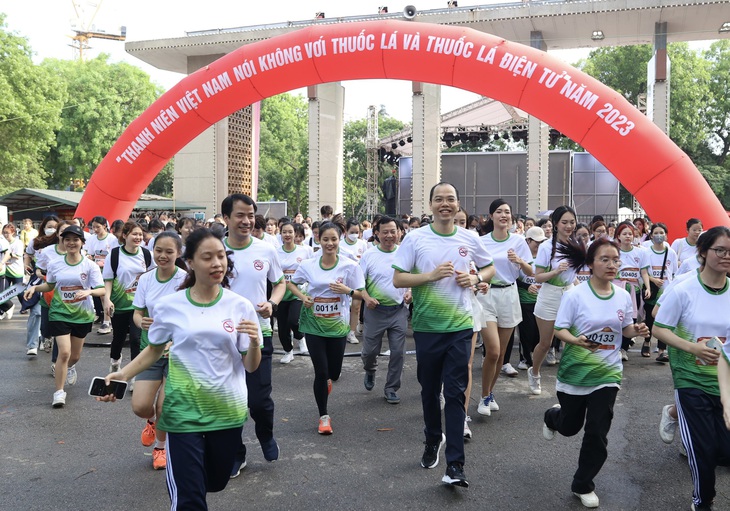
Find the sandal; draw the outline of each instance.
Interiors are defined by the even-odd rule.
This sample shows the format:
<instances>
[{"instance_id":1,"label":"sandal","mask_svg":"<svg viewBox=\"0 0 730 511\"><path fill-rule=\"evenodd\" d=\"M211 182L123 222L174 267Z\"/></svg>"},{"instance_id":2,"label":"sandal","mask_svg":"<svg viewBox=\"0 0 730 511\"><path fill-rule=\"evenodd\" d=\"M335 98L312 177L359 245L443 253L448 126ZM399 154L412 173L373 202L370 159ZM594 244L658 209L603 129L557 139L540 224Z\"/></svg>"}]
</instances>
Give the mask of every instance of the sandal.
<instances>
[{"instance_id":1,"label":"sandal","mask_svg":"<svg viewBox=\"0 0 730 511\"><path fill-rule=\"evenodd\" d=\"M659 362L663 363L665 362L669 362L669 359L666 353L663 352L657 356L656 361Z\"/></svg>"},{"instance_id":2,"label":"sandal","mask_svg":"<svg viewBox=\"0 0 730 511\"><path fill-rule=\"evenodd\" d=\"M641 349L641 353L642 357L646 357L647 358L651 356L650 351L650 343L645 341Z\"/></svg>"}]
</instances>

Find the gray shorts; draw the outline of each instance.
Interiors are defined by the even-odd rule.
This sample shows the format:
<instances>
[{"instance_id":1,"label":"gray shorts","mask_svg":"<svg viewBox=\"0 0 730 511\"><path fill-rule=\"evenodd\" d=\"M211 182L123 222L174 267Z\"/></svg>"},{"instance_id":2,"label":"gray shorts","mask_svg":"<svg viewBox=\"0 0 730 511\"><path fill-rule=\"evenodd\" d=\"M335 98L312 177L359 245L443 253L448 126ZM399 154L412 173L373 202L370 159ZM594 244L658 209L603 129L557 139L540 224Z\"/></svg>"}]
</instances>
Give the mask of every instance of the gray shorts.
<instances>
[{"instance_id":1,"label":"gray shorts","mask_svg":"<svg viewBox=\"0 0 730 511\"><path fill-rule=\"evenodd\" d=\"M166 378L168 374L168 357L162 357L153 364L153 365L136 376L136 381L162 381L164 376Z\"/></svg>"}]
</instances>

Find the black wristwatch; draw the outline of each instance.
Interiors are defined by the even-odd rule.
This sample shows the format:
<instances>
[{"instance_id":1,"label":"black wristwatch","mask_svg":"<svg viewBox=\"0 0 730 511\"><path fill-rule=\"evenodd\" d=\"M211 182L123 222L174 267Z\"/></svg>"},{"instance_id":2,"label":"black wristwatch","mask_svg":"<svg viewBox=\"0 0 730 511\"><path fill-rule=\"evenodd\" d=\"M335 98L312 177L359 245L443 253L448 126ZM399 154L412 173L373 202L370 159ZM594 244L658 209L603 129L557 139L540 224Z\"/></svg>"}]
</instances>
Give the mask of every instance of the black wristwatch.
<instances>
[{"instance_id":1,"label":"black wristwatch","mask_svg":"<svg viewBox=\"0 0 730 511\"><path fill-rule=\"evenodd\" d=\"M268 303L270 303L272 307L272 312L277 312L278 308L278 304L276 303L272 300L268 300Z\"/></svg>"}]
</instances>

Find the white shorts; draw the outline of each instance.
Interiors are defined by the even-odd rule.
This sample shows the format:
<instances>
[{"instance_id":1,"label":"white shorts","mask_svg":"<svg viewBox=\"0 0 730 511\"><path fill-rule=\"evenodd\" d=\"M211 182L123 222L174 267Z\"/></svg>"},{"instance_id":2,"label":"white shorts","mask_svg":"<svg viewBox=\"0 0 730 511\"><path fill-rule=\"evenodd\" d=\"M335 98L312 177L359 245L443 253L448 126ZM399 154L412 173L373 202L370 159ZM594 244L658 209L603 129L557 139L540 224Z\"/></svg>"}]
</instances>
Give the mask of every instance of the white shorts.
<instances>
[{"instance_id":1,"label":"white shorts","mask_svg":"<svg viewBox=\"0 0 730 511\"><path fill-rule=\"evenodd\" d=\"M515 328L522 320L522 315L518 290L516 284L508 287L502 288L490 287L487 294L478 293L477 296L482 308L482 319L481 323L484 327L488 321L496 323L499 328Z\"/></svg>"},{"instance_id":2,"label":"white shorts","mask_svg":"<svg viewBox=\"0 0 730 511\"><path fill-rule=\"evenodd\" d=\"M470 292L471 300L472 311L473 327L473 332L480 332L482 327L482 308L479 302L474 294Z\"/></svg>"},{"instance_id":3,"label":"white shorts","mask_svg":"<svg viewBox=\"0 0 730 511\"><path fill-rule=\"evenodd\" d=\"M534 316L546 321L555 321L563 293L574 286L573 284L563 287L554 286L553 284L544 283L539 290L534 310Z\"/></svg>"}]
</instances>

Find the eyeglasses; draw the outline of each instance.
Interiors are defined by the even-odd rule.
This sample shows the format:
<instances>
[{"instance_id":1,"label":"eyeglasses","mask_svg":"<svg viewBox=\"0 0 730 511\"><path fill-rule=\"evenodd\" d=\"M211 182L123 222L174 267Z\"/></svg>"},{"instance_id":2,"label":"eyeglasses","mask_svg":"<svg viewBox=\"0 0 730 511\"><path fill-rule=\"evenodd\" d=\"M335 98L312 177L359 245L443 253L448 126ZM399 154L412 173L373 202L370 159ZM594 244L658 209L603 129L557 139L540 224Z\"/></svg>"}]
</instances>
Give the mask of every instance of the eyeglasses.
<instances>
[{"instance_id":1,"label":"eyeglasses","mask_svg":"<svg viewBox=\"0 0 730 511\"><path fill-rule=\"evenodd\" d=\"M710 250L714 251L718 258L723 258L729 255L730 255L730 249L729 249L722 247L713 247L708 250Z\"/></svg>"},{"instance_id":2,"label":"eyeglasses","mask_svg":"<svg viewBox=\"0 0 730 511\"><path fill-rule=\"evenodd\" d=\"M603 257L598 259L598 263L605 265L610 265L608 264L618 267L620 267L622 263L621 259L614 259L606 257Z\"/></svg>"}]
</instances>

